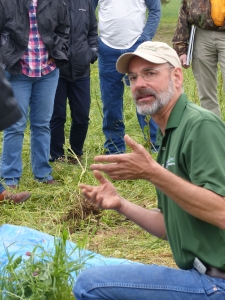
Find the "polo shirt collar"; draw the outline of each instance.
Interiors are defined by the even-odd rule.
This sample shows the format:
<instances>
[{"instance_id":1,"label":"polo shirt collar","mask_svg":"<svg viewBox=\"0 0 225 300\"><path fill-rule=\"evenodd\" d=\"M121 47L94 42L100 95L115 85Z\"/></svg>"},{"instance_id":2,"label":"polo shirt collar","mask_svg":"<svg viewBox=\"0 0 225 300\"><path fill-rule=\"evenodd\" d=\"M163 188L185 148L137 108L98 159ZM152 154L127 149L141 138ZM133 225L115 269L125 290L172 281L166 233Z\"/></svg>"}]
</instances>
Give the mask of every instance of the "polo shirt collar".
<instances>
[{"instance_id":1,"label":"polo shirt collar","mask_svg":"<svg viewBox=\"0 0 225 300\"><path fill-rule=\"evenodd\" d=\"M187 95L183 93L178 99L174 107L173 108L168 120L166 128L166 132L169 129L176 128L179 126L184 110L188 101ZM160 146L162 142L163 136L161 130L158 128L157 132L156 143L157 146Z\"/></svg>"},{"instance_id":2,"label":"polo shirt collar","mask_svg":"<svg viewBox=\"0 0 225 300\"><path fill-rule=\"evenodd\" d=\"M167 123L166 130L169 129L173 128L177 128L179 125L185 108L188 101L186 94L181 94L172 110Z\"/></svg>"}]
</instances>

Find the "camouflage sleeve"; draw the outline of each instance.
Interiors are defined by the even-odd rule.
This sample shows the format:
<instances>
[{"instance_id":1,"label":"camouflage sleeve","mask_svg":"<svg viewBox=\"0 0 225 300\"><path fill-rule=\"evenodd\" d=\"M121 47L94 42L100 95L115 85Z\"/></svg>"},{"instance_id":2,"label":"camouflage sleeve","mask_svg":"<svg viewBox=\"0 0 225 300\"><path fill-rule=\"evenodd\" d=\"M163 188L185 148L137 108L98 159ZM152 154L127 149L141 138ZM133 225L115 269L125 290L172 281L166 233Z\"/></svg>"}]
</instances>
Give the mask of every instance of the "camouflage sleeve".
<instances>
[{"instance_id":1,"label":"camouflage sleeve","mask_svg":"<svg viewBox=\"0 0 225 300\"><path fill-rule=\"evenodd\" d=\"M177 25L174 36L172 42L173 42L173 46L175 50L178 54L178 56L181 56L183 54L187 53L188 44L190 29L191 25L188 20L189 16L188 0L183 0L181 4Z\"/></svg>"}]
</instances>

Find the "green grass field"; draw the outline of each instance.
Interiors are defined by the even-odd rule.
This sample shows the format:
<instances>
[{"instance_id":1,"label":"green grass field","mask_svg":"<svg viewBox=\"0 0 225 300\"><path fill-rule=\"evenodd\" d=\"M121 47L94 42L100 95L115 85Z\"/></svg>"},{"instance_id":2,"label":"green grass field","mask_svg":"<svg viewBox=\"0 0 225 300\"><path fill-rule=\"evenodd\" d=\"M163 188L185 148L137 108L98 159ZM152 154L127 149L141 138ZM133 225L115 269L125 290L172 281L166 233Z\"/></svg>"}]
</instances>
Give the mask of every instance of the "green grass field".
<instances>
[{"instance_id":1,"label":"green grass field","mask_svg":"<svg viewBox=\"0 0 225 300\"><path fill-rule=\"evenodd\" d=\"M34 180L31 170L30 159L29 123L25 134L23 152L23 173L20 183L19 191L27 190L32 193L32 197L24 204L15 206L6 202L1 204L0 219L1 224L11 224L27 226L60 237L63 229L68 230L68 238L74 242L84 239L86 248L104 255L133 260L145 263L154 263L175 266L168 244L148 234L121 216L112 211L100 211L87 204L81 195L78 186L80 182L91 184L97 184L89 168L95 156L103 153L104 137L102 131L102 107L100 94L97 62L92 66L91 79L91 91L92 99L89 130L84 147L83 165L76 166L58 162L52 164L54 178L61 183L57 186L47 186ZM151 184L144 181L130 181L114 182L119 193L124 197L135 203L148 208L156 207L157 203L155 189ZM171 0L169 4L162 6L162 19L157 33L154 40L164 41L171 44L179 10L180 0ZM138 142L145 145L143 137L137 121L134 104L128 88L126 88L124 99L124 116L126 128L126 133ZM199 104L196 85L191 70L184 70L184 90L192 101ZM225 114L223 100L222 78L219 72L218 77L219 81L218 92L223 118ZM70 122L70 115L68 109L68 118L66 126L67 141L65 146L67 150ZM29 299L21 297L13 297L8 299ZM51 299L62 300L61 296ZM32 299L38 300L38 297Z\"/></svg>"}]
</instances>

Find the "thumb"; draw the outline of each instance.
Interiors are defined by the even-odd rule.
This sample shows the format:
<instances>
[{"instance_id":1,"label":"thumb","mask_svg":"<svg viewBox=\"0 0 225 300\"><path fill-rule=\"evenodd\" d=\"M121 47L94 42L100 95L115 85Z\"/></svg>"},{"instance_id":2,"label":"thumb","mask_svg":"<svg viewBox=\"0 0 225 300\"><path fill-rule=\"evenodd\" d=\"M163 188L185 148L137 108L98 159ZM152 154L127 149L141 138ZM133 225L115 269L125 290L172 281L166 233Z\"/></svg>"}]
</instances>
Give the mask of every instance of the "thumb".
<instances>
[{"instance_id":1,"label":"thumb","mask_svg":"<svg viewBox=\"0 0 225 300\"><path fill-rule=\"evenodd\" d=\"M135 152L139 152L140 146L138 143L133 140L130 136L126 134L124 137L125 143Z\"/></svg>"},{"instance_id":2,"label":"thumb","mask_svg":"<svg viewBox=\"0 0 225 300\"><path fill-rule=\"evenodd\" d=\"M107 182L108 180L102 175L100 171L95 170L93 171L94 177L100 182L98 183L103 184Z\"/></svg>"}]
</instances>

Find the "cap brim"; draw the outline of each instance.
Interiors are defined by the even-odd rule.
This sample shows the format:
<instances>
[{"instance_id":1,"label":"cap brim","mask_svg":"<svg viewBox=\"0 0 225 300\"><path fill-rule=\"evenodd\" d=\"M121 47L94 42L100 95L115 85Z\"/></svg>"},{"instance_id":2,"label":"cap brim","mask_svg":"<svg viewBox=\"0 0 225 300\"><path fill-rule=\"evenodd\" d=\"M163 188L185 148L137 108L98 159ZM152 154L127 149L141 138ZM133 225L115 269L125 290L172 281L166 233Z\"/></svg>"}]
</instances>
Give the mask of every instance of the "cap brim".
<instances>
[{"instance_id":1,"label":"cap brim","mask_svg":"<svg viewBox=\"0 0 225 300\"><path fill-rule=\"evenodd\" d=\"M130 62L133 57L139 57L146 60L147 61L157 64L160 64L167 63L167 61L163 59L156 56L151 55L142 53L137 54L135 53L125 53L119 57L116 63L116 67L117 71L123 74L128 73L129 71L129 66Z\"/></svg>"}]
</instances>

